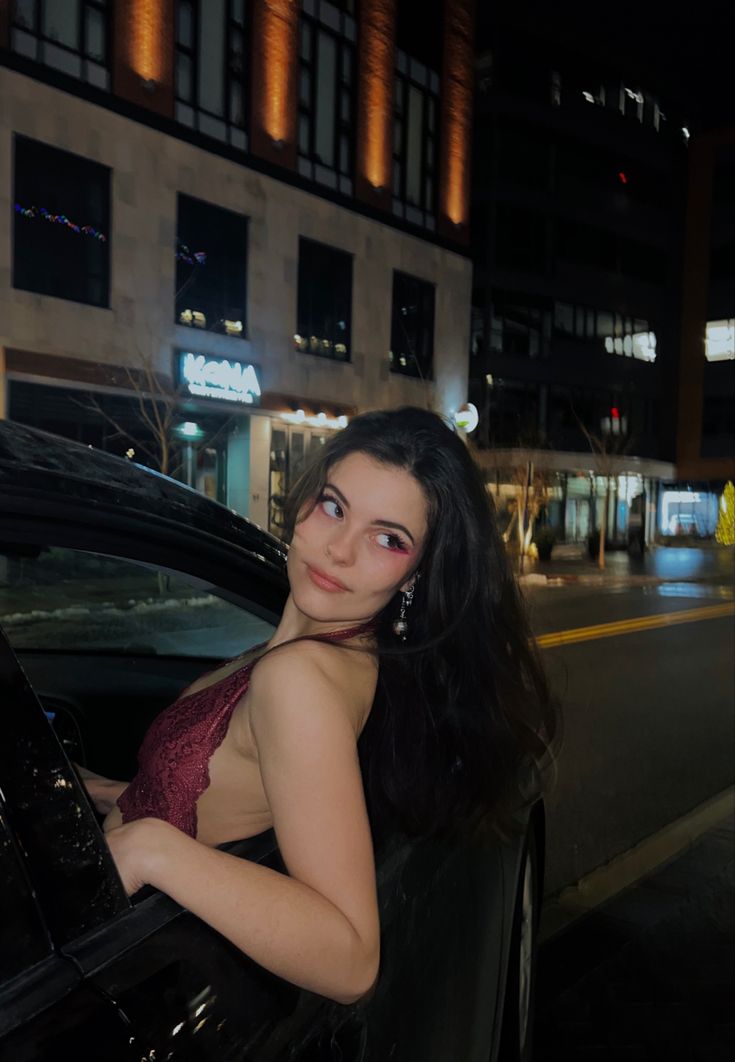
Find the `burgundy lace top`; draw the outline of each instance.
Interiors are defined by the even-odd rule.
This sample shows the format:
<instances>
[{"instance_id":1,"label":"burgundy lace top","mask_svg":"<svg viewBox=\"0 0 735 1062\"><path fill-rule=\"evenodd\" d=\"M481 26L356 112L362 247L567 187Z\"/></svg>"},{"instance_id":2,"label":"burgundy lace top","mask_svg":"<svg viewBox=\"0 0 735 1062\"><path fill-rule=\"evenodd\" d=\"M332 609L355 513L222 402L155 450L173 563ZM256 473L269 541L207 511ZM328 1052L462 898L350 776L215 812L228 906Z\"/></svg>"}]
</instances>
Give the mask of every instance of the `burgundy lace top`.
<instances>
[{"instance_id":1,"label":"burgundy lace top","mask_svg":"<svg viewBox=\"0 0 735 1062\"><path fill-rule=\"evenodd\" d=\"M156 718L146 733L138 755L139 771L117 801L124 824L147 816L163 819L195 839L197 832L197 801L209 784L209 761L224 739L235 706L247 690L251 673L260 656L220 680L196 692L179 698ZM371 623L323 635L335 641L345 640L373 629Z\"/></svg>"}]
</instances>

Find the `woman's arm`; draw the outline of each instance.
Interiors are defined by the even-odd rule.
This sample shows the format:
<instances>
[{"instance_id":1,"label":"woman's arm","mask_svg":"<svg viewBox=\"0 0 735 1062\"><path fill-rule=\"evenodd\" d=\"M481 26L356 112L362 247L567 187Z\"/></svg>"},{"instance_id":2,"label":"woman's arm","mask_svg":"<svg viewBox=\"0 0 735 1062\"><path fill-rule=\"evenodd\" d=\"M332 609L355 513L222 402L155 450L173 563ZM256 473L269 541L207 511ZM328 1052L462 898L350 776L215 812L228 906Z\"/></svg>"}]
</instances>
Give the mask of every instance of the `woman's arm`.
<instances>
[{"instance_id":1,"label":"woman's arm","mask_svg":"<svg viewBox=\"0 0 735 1062\"><path fill-rule=\"evenodd\" d=\"M106 816L116 805L117 799L128 786L129 782L108 779L77 764L72 763L98 813Z\"/></svg>"},{"instance_id":2,"label":"woman's arm","mask_svg":"<svg viewBox=\"0 0 735 1062\"><path fill-rule=\"evenodd\" d=\"M249 696L252 729L257 745L261 772L282 856L289 876L202 845L162 821L147 819L110 832L107 839L129 893L147 882L162 890L216 929L257 962L282 978L342 1003L353 1002L369 990L377 975L379 956L379 926L373 853L356 747L355 713L346 684L341 689L323 666L334 662L330 647L312 646L307 651L297 646L265 658L253 672Z\"/></svg>"}]
</instances>

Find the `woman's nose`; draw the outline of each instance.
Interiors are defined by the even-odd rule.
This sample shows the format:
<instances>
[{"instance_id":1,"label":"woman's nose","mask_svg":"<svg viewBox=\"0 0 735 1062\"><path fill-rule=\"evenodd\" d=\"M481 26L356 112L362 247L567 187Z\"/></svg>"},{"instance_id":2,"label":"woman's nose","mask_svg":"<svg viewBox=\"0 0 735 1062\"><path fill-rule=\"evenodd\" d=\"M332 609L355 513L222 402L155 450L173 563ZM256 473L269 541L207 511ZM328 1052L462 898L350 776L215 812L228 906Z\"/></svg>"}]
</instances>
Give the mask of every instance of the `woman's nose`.
<instances>
[{"instance_id":1,"label":"woman's nose","mask_svg":"<svg viewBox=\"0 0 735 1062\"><path fill-rule=\"evenodd\" d=\"M340 529L340 532L332 536L327 543L325 550L326 554L333 563L341 565L351 564L354 558L355 544L353 538L346 532Z\"/></svg>"}]
</instances>

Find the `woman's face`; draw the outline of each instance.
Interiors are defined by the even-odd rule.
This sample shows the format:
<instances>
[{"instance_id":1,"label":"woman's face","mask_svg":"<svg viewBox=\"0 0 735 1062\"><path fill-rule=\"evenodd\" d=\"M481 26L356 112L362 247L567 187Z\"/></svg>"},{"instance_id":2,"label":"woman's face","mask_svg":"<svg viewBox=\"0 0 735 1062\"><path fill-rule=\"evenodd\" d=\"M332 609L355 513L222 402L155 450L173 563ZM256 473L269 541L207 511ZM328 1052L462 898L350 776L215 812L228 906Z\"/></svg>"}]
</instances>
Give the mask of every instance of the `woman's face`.
<instances>
[{"instance_id":1,"label":"woman's face","mask_svg":"<svg viewBox=\"0 0 735 1062\"><path fill-rule=\"evenodd\" d=\"M322 494L311 511L297 522L288 558L288 571L293 601L302 613L317 622L363 622L375 616L398 590L408 586L419 563L427 531L428 506L423 492L416 479L407 471L380 463L361 453L352 453L331 467Z\"/></svg>"}]
</instances>

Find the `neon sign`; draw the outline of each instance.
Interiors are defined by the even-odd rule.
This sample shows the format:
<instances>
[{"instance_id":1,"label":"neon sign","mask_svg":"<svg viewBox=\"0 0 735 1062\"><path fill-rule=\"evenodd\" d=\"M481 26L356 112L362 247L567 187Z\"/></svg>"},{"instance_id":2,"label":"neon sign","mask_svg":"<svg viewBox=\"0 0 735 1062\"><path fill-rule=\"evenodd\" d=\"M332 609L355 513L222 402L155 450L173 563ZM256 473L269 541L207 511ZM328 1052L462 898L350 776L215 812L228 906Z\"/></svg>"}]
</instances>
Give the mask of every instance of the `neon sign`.
<instances>
[{"instance_id":1,"label":"neon sign","mask_svg":"<svg viewBox=\"0 0 735 1062\"><path fill-rule=\"evenodd\" d=\"M253 405L260 399L261 389L256 366L219 357L189 352L179 352L179 365L180 379L188 394L198 397L204 397Z\"/></svg>"}]
</instances>

